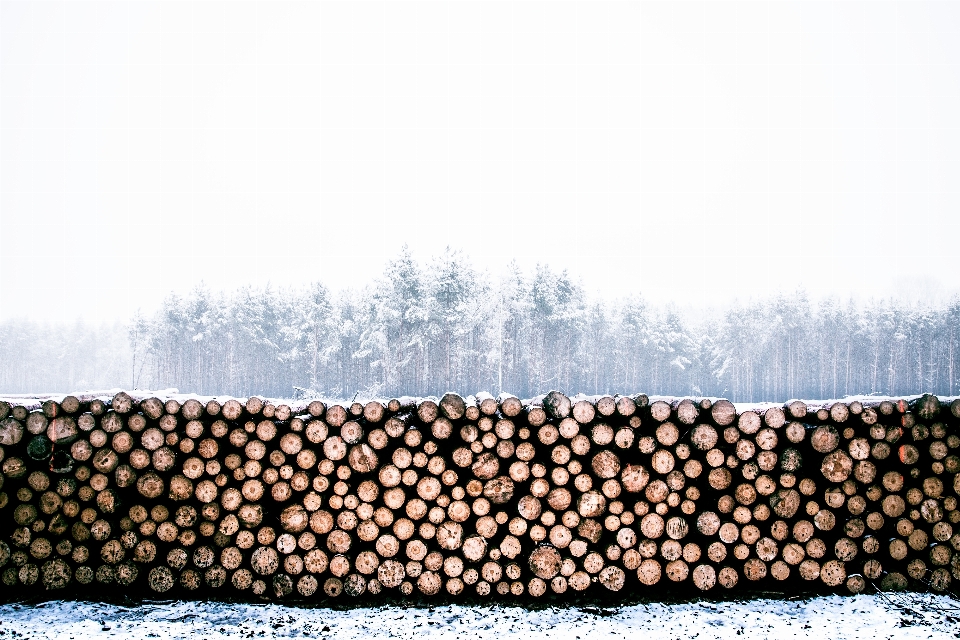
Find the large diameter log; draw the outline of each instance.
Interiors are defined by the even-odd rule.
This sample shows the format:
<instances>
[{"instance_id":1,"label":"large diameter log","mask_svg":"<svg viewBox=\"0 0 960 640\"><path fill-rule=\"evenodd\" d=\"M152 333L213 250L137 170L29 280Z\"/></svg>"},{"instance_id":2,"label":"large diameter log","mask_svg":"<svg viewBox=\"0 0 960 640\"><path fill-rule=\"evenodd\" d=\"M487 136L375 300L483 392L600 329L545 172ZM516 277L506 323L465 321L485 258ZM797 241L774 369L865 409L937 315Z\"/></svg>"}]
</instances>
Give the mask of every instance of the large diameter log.
<instances>
[{"instance_id":1,"label":"large diameter log","mask_svg":"<svg viewBox=\"0 0 960 640\"><path fill-rule=\"evenodd\" d=\"M602 416L607 417L612 416L617 410L617 400L609 395L603 396L597 399L595 403L597 413Z\"/></svg>"},{"instance_id":2,"label":"large diameter log","mask_svg":"<svg viewBox=\"0 0 960 640\"><path fill-rule=\"evenodd\" d=\"M807 413L807 407L805 403L799 400L792 400L785 403L784 408L786 414L794 420L801 420L805 418Z\"/></svg>"},{"instance_id":3,"label":"large diameter log","mask_svg":"<svg viewBox=\"0 0 960 640\"><path fill-rule=\"evenodd\" d=\"M628 418L634 415L637 409L637 405L635 401L628 396L618 396L616 399L616 405L618 414L624 417Z\"/></svg>"},{"instance_id":4,"label":"large diameter log","mask_svg":"<svg viewBox=\"0 0 960 640\"><path fill-rule=\"evenodd\" d=\"M586 400L580 400L573 405L572 410L572 416L579 424L588 424L593 421L593 420L596 415L596 410L593 404Z\"/></svg>"},{"instance_id":5,"label":"large diameter log","mask_svg":"<svg viewBox=\"0 0 960 640\"><path fill-rule=\"evenodd\" d=\"M196 399L190 398L180 406L180 412L184 419L188 420L194 420L200 418L203 414L205 406Z\"/></svg>"},{"instance_id":6,"label":"large diameter log","mask_svg":"<svg viewBox=\"0 0 960 640\"><path fill-rule=\"evenodd\" d=\"M684 425L693 425L697 420L699 413L699 406L690 399L684 399L679 401L673 409L676 412L678 421Z\"/></svg>"},{"instance_id":7,"label":"large diameter log","mask_svg":"<svg viewBox=\"0 0 960 640\"><path fill-rule=\"evenodd\" d=\"M670 404L661 400L662 401L657 401L651 404L649 409L652 418L657 422L662 422L669 419L672 411Z\"/></svg>"},{"instance_id":8,"label":"large diameter log","mask_svg":"<svg viewBox=\"0 0 960 640\"><path fill-rule=\"evenodd\" d=\"M766 426L775 429L781 428L786 422L786 416L784 410L778 407L773 407L766 410L763 414L763 421Z\"/></svg>"},{"instance_id":9,"label":"large diameter log","mask_svg":"<svg viewBox=\"0 0 960 640\"><path fill-rule=\"evenodd\" d=\"M487 392L479 392L475 397L481 414L487 416L495 414L498 407L497 399Z\"/></svg>"},{"instance_id":10,"label":"large diameter log","mask_svg":"<svg viewBox=\"0 0 960 640\"><path fill-rule=\"evenodd\" d=\"M30 413L25 417L26 429L30 434L38 434L43 433L46 431L49 420L41 411L35 411ZM23 421L15 415L8 419L16 423Z\"/></svg>"},{"instance_id":11,"label":"large diameter log","mask_svg":"<svg viewBox=\"0 0 960 640\"><path fill-rule=\"evenodd\" d=\"M383 404L378 401L371 401L364 405L363 416L366 421L371 424L375 424L381 422L384 418L386 409Z\"/></svg>"},{"instance_id":12,"label":"large diameter log","mask_svg":"<svg viewBox=\"0 0 960 640\"><path fill-rule=\"evenodd\" d=\"M135 404L131 396L125 392L121 391L114 396L111 402L111 408L116 412L120 414L127 414L132 410Z\"/></svg>"},{"instance_id":13,"label":"large diameter log","mask_svg":"<svg viewBox=\"0 0 960 640\"><path fill-rule=\"evenodd\" d=\"M737 416L736 409L732 402L722 399L713 404L711 410L711 416L713 420L718 426L725 427L733 423Z\"/></svg>"},{"instance_id":14,"label":"large diameter log","mask_svg":"<svg viewBox=\"0 0 960 640\"><path fill-rule=\"evenodd\" d=\"M951 414L954 418L960 419L960 399L956 399L951 402L949 409Z\"/></svg>"},{"instance_id":15,"label":"large diameter log","mask_svg":"<svg viewBox=\"0 0 960 640\"><path fill-rule=\"evenodd\" d=\"M925 394L913 403L911 408L915 411L920 418L927 421L931 421L939 416L941 409L941 405L940 401L936 396L929 394Z\"/></svg>"},{"instance_id":16,"label":"large diameter log","mask_svg":"<svg viewBox=\"0 0 960 640\"><path fill-rule=\"evenodd\" d=\"M557 550L553 547L549 545L544 545L536 548L529 556L529 566L531 571L539 578L545 580L549 580L556 576L560 571L562 563L562 558Z\"/></svg>"},{"instance_id":17,"label":"large diameter log","mask_svg":"<svg viewBox=\"0 0 960 640\"><path fill-rule=\"evenodd\" d=\"M543 399L543 408L551 418L561 420L569 416L571 412L572 406L570 399L565 395L558 391L549 391Z\"/></svg>"},{"instance_id":18,"label":"large diameter log","mask_svg":"<svg viewBox=\"0 0 960 640\"><path fill-rule=\"evenodd\" d=\"M439 404L439 409L442 415L449 420L458 420L464 417L466 410L466 404L463 398L456 393L448 392L441 397Z\"/></svg>"},{"instance_id":19,"label":"large diameter log","mask_svg":"<svg viewBox=\"0 0 960 640\"><path fill-rule=\"evenodd\" d=\"M839 483L847 479L850 475L853 469L853 461L843 450L836 450L824 457L821 469L823 474L830 482Z\"/></svg>"},{"instance_id":20,"label":"large diameter log","mask_svg":"<svg viewBox=\"0 0 960 640\"><path fill-rule=\"evenodd\" d=\"M744 434L751 435L757 433L761 426L761 420L759 415L754 411L745 411L739 415L737 423L738 429Z\"/></svg>"},{"instance_id":21,"label":"large diameter log","mask_svg":"<svg viewBox=\"0 0 960 640\"><path fill-rule=\"evenodd\" d=\"M175 582L174 577L170 569L165 566L160 566L152 568L148 575L148 586L154 591L158 593L164 593L170 590L174 586Z\"/></svg>"},{"instance_id":22,"label":"large diameter log","mask_svg":"<svg viewBox=\"0 0 960 640\"><path fill-rule=\"evenodd\" d=\"M19 443L23 437L24 433L24 427L22 423L12 418L7 418L0 422L0 445L9 446Z\"/></svg>"},{"instance_id":23,"label":"large diameter log","mask_svg":"<svg viewBox=\"0 0 960 640\"><path fill-rule=\"evenodd\" d=\"M151 471L142 475L137 482L137 490L142 496L148 499L155 499L159 497L164 493L165 487L164 481L155 473Z\"/></svg>"}]
</instances>

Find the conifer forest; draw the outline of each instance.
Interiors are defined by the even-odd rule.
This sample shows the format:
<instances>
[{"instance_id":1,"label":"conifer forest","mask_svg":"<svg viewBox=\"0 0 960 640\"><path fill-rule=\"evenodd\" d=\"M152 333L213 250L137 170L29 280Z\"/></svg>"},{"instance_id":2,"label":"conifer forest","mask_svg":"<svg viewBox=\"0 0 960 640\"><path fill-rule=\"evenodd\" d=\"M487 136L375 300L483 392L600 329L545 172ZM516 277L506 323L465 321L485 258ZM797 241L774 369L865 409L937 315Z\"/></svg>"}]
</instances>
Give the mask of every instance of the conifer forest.
<instances>
[{"instance_id":1,"label":"conifer forest","mask_svg":"<svg viewBox=\"0 0 960 640\"><path fill-rule=\"evenodd\" d=\"M712 312L651 304L640 295L604 300L564 273L541 264L528 272L513 264L501 276L475 270L460 252L448 251L432 259L419 261L406 249L388 263L380 279L361 289L332 292L320 282L304 288L251 287L217 292L200 286L187 294L171 294L155 309L122 321L97 324L71 319L68 309L44 322L11 318L0 323L0 393L53 392L116 387L152 389L174 388L204 394L361 398L508 390L528 398L556 388L571 394L625 392L726 397L734 401L784 401L791 398L830 398L853 394L957 394L960 354L960 301L926 304L893 299L857 301L834 299L811 300L802 290L739 303ZM697 297L692 291L677 299Z\"/></svg>"}]
</instances>

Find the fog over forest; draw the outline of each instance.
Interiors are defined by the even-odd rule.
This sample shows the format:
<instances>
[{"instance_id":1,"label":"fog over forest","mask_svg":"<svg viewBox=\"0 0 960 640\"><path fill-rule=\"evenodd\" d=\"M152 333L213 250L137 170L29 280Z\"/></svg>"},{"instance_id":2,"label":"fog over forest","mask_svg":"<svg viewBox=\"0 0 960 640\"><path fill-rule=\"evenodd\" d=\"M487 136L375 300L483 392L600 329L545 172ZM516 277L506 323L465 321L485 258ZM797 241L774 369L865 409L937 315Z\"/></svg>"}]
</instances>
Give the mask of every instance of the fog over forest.
<instances>
[{"instance_id":1,"label":"fog over forest","mask_svg":"<svg viewBox=\"0 0 960 640\"><path fill-rule=\"evenodd\" d=\"M960 272L951 239L960 233L960 2L760 1L323 1L1 0L0 25L0 393L53 393L116 387L281 397L311 392L337 398L507 391L528 398L546 391L717 395L740 401L819 399L862 393L960 393L954 372L960 324Z\"/></svg>"},{"instance_id":2,"label":"fog over forest","mask_svg":"<svg viewBox=\"0 0 960 640\"><path fill-rule=\"evenodd\" d=\"M850 394L956 394L960 338L960 297L947 304L886 299L857 302L828 298L814 302L802 290L730 306L717 312L698 313L647 303L641 296L600 300L567 274L542 265L529 272L512 265L499 276L475 269L461 253L452 250L420 262L406 249L388 263L382 276L365 287L334 293L319 282L303 288L245 288L216 292L200 287L184 295L170 293L156 311L109 324L11 319L0 322L0 393L59 392L120 386L148 389L177 388L184 392L285 397L308 393L338 398L500 391L531 397L555 388L568 393L632 393L723 396L738 401L832 398Z\"/></svg>"}]
</instances>

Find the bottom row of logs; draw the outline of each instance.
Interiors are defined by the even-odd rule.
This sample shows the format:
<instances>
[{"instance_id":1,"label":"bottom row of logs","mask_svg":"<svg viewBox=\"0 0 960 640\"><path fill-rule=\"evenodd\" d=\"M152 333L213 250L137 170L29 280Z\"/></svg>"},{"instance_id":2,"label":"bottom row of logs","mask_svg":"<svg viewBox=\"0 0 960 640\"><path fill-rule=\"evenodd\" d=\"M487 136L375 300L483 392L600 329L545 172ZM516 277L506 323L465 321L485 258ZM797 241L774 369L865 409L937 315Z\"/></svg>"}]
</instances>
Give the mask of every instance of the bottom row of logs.
<instances>
[{"instance_id":1,"label":"bottom row of logs","mask_svg":"<svg viewBox=\"0 0 960 640\"><path fill-rule=\"evenodd\" d=\"M564 557L553 546L538 546L528 557L529 570L537 576L524 582L521 564L488 561L476 568L466 568L462 558L424 550L419 561L403 562L381 558L372 551L361 551L353 561L340 553L331 557L316 547L299 556L296 539L288 533L280 535L275 546L257 546L249 557L249 568L241 568L245 554L234 545L218 551L207 545L192 550L176 547L166 555L166 566L155 566L147 572L146 584L155 593L164 594L178 585L189 591L205 588L216 589L229 583L233 588L259 596L312 596L320 590L328 597L381 593L385 589L398 589L405 597L417 592L428 597L444 591L456 597L471 588L478 596L492 594L541 597L549 592L584 591L596 582L613 592L621 591L629 578L625 570L635 572L639 583L646 586L678 584L690 579L695 587L706 592L716 586L732 589L742 577L754 582L769 577L782 582L793 575L834 588L844 585L850 592L861 593L869 581L883 577L882 587L897 590L907 587L907 577L898 572L885 573L879 561L871 558L860 566L861 572L848 576L844 561L832 560L821 563L785 547L781 559L768 563L756 557L745 560L741 572L730 566L716 567L711 564L695 564L700 556L699 545L667 541L659 552L670 561L661 562L646 556L658 553L653 542L624 552L618 565L605 565L603 557L592 551L579 563ZM64 588L74 579L81 584L133 586L141 575L141 567L156 560L157 547L150 539L138 542L135 533L127 531L120 539L107 540L99 554L106 562L95 569L85 563L75 568L63 557L37 564L29 563L24 551L11 552L7 545L0 542L0 564L14 563L0 573L0 579L6 586L42 584L48 589ZM948 569L942 566L929 573L923 561L914 560L906 573L917 579L925 578L940 592L952 582ZM90 549L81 545L68 550L62 541L56 551L81 564L90 560ZM771 559L777 555L775 542L763 538L758 544L758 553L766 542L772 545ZM125 560L127 549L132 551L132 560ZM315 575L329 572L327 579ZM717 555L711 547L707 556Z\"/></svg>"}]
</instances>

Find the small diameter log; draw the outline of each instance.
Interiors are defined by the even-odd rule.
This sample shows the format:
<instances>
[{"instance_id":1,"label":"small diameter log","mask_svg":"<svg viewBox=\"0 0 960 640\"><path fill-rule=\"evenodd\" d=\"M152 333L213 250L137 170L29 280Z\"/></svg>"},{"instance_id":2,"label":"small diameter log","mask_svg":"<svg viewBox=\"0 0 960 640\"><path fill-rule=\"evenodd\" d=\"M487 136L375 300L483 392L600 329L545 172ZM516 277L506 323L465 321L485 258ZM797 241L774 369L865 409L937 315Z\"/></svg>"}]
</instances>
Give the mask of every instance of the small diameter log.
<instances>
[{"instance_id":1,"label":"small diameter log","mask_svg":"<svg viewBox=\"0 0 960 640\"><path fill-rule=\"evenodd\" d=\"M481 392L476 394L475 398L481 414L487 416L495 414L498 408L498 401L490 394L486 392Z\"/></svg>"},{"instance_id":2,"label":"small diameter log","mask_svg":"<svg viewBox=\"0 0 960 640\"><path fill-rule=\"evenodd\" d=\"M468 396L463 399L465 407L463 414L464 418L472 422L476 422L480 417L480 405L477 404L477 400L475 396Z\"/></svg>"}]
</instances>

